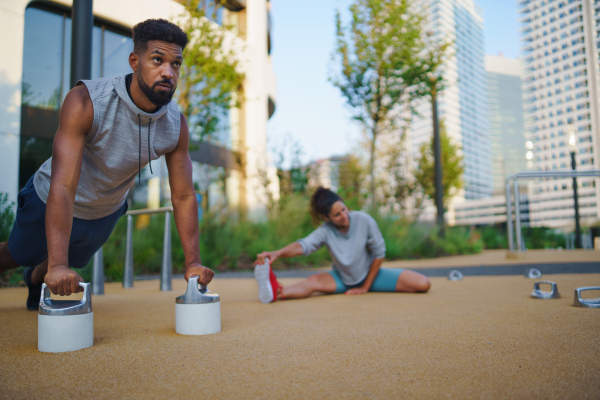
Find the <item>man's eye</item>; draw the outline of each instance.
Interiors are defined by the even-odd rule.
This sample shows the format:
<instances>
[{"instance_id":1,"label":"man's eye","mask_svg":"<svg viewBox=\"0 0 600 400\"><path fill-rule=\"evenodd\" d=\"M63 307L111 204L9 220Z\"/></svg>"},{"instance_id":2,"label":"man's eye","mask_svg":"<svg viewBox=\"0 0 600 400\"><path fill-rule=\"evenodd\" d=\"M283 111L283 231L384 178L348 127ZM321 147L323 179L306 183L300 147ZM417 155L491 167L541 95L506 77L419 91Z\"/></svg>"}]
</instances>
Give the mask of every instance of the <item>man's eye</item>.
<instances>
[{"instance_id":1,"label":"man's eye","mask_svg":"<svg viewBox=\"0 0 600 400\"><path fill-rule=\"evenodd\" d=\"M153 60L154 61L159 63L163 60L162 59L158 57L154 57Z\"/></svg>"},{"instance_id":2,"label":"man's eye","mask_svg":"<svg viewBox=\"0 0 600 400\"><path fill-rule=\"evenodd\" d=\"M175 61L174 66L179 67L181 66L181 63L180 62L176 62Z\"/></svg>"}]
</instances>

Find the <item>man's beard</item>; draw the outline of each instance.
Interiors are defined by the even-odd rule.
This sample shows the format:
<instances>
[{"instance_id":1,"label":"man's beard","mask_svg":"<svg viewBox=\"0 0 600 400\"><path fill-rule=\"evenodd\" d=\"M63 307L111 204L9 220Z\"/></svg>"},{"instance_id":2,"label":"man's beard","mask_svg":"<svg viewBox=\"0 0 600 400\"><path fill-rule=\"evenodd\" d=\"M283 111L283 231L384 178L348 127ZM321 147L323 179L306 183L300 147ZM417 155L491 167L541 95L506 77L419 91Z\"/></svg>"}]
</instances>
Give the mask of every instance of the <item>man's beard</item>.
<instances>
[{"instance_id":1,"label":"man's beard","mask_svg":"<svg viewBox=\"0 0 600 400\"><path fill-rule=\"evenodd\" d=\"M140 74L138 74L138 84L141 90L152 103L158 106L161 106L169 104L174 94L176 87L173 87L171 91L157 90L156 91L156 87L160 84L167 84L171 85L171 81L165 80L159 81L154 83L151 87L145 83Z\"/></svg>"}]
</instances>

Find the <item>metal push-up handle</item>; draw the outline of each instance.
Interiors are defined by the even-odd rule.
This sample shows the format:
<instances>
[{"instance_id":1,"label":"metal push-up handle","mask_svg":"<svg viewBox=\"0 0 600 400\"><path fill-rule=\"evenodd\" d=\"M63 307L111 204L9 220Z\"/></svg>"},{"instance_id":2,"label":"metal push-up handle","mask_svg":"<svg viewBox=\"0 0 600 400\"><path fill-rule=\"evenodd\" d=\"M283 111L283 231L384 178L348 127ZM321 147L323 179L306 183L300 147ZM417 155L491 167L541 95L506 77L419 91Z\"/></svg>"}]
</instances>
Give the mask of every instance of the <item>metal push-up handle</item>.
<instances>
[{"instance_id":1,"label":"metal push-up handle","mask_svg":"<svg viewBox=\"0 0 600 400\"><path fill-rule=\"evenodd\" d=\"M449 280L454 281L458 281L463 279L463 276L461 272L457 270L453 270L449 273L448 278Z\"/></svg>"},{"instance_id":2,"label":"metal push-up handle","mask_svg":"<svg viewBox=\"0 0 600 400\"><path fill-rule=\"evenodd\" d=\"M592 290L596 290L600 291L600 286L593 286L591 287L584 287L576 288L574 294L574 306L580 307L591 308L600 308L600 297L597 299L581 299L581 292L586 291Z\"/></svg>"},{"instance_id":3,"label":"metal push-up handle","mask_svg":"<svg viewBox=\"0 0 600 400\"><path fill-rule=\"evenodd\" d=\"M544 299L557 299L561 298L561 297L558 291L557 284L551 281L540 281L534 283L534 289L531 295L533 298ZM551 289L549 292L541 290L540 285L543 284L547 284L551 285Z\"/></svg>"}]
</instances>

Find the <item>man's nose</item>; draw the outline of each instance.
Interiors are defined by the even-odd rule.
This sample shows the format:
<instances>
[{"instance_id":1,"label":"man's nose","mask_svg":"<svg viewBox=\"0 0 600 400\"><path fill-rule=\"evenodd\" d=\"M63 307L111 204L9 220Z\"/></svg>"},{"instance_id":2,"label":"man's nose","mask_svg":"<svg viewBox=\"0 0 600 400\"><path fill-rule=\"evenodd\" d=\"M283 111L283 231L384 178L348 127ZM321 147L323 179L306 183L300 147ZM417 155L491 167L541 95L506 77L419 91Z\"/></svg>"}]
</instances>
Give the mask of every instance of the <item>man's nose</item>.
<instances>
[{"instance_id":1,"label":"man's nose","mask_svg":"<svg viewBox=\"0 0 600 400\"><path fill-rule=\"evenodd\" d=\"M165 63L164 65L163 63L163 68L161 70L161 77L164 79L172 79L174 74L173 75L173 70L171 65L169 63Z\"/></svg>"}]
</instances>

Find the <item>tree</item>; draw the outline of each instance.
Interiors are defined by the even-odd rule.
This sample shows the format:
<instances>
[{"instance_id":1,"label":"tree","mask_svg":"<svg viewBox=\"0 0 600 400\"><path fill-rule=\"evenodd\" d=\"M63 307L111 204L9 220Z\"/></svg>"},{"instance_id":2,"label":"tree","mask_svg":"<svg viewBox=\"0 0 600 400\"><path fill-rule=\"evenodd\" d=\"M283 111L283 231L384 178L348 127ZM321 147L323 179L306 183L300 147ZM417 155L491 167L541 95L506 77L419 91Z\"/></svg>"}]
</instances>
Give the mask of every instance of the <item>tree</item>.
<instances>
[{"instance_id":1,"label":"tree","mask_svg":"<svg viewBox=\"0 0 600 400\"><path fill-rule=\"evenodd\" d=\"M353 112L353 118L362 125L369 138L369 158L368 171L370 178L370 190L374 207L376 185L375 166L378 142L382 133L393 131L401 120L402 112L411 111L413 99L423 94L417 89L423 78L422 51L424 47L422 27L423 18L415 12L411 0L357 0L350 8L352 19L348 28L342 25L340 13L336 14L337 42L333 58L339 61L341 67L340 74L329 79L339 88Z\"/></svg>"},{"instance_id":2,"label":"tree","mask_svg":"<svg viewBox=\"0 0 600 400\"><path fill-rule=\"evenodd\" d=\"M442 178L443 198L442 203L445 208L448 202L457 191L463 188L464 183L463 178L464 169L463 164L463 156L459 154L461 149L459 145L454 144L447 135L444 121L440 120L439 125L442 161L443 179ZM433 137L429 143L423 143L420 149L420 157L417 170L414 175L421 189L425 195L433 200L437 208L435 181L435 173L433 151Z\"/></svg>"},{"instance_id":3,"label":"tree","mask_svg":"<svg viewBox=\"0 0 600 400\"><path fill-rule=\"evenodd\" d=\"M185 7L186 13L182 16L179 24L190 40L183 53L184 60L181 69L181 75L178 87L178 103L181 107L190 127L190 132L202 140L209 138L218 132L219 124L228 119L227 112L232 106L237 106L240 100L239 95L244 78L244 74L238 71L239 65L232 41L228 39L227 26L221 27L208 19L205 13L207 0L180 0ZM212 12L216 11L217 4Z\"/></svg>"},{"instance_id":4,"label":"tree","mask_svg":"<svg viewBox=\"0 0 600 400\"><path fill-rule=\"evenodd\" d=\"M350 154L338 165L338 194L343 198L346 205L351 209L360 210L364 206L365 196L363 189L364 185L365 172L364 168L359 159L356 155Z\"/></svg>"}]
</instances>

